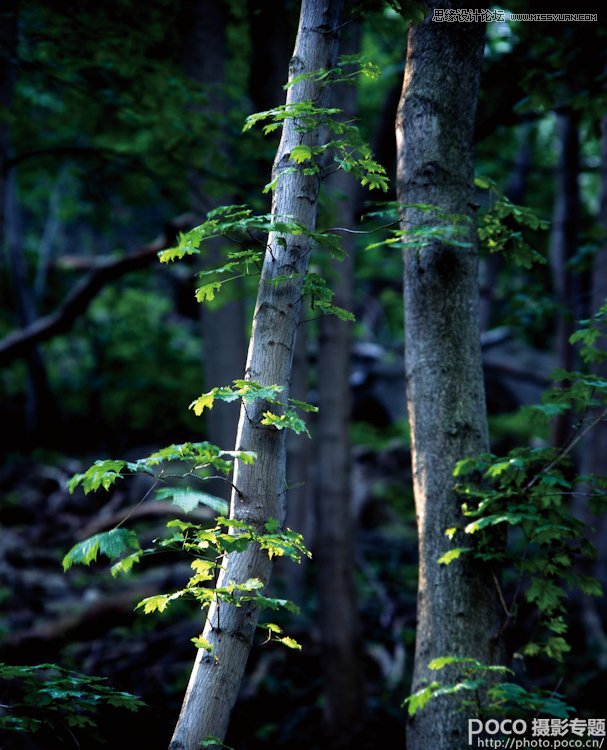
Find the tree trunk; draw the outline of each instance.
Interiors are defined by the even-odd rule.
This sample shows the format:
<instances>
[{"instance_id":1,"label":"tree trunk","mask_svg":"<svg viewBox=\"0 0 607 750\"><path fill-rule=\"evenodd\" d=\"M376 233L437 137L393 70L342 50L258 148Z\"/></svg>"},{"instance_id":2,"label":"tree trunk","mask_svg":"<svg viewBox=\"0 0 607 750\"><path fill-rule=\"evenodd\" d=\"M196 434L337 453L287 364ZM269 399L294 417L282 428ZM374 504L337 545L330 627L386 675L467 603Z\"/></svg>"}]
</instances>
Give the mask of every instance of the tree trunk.
<instances>
[{"instance_id":1,"label":"tree trunk","mask_svg":"<svg viewBox=\"0 0 607 750\"><path fill-rule=\"evenodd\" d=\"M226 46L225 32L228 21L225 4L214 0L195 0L184 5L184 67L186 75L204 89L209 97L207 107L220 120L225 117L227 108L223 88L225 84ZM201 306L200 315L203 334L203 357L205 390L229 384L235 379L241 377L246 356L243 289L237 281L235 299L220 299L220 305L211 310L208 306ZM206 414L205 438L224 449L234 444L238 420L237 404L227 404L225 409L214 409ZM210 197L205 189L205 179L193 169L189 180L192 210L201 216L218 205L234 203L234 196ZM220 239L205 242L204 265L208 269L222 265L224 240ZM214 147L219 151L226 165L230 164L228 143L215 141ZM225 485L214 488L215 494L223 494Z\"/></svg>"},{"instance_id":2,"label":"tree trunk","mask_svg":"<svg viewBox=\"0 0 607 750\"><path fill-rule=\"evenodd\" d=\"M8 111L12 105L17 69L17 18L18 14L17 0L5 0L0 18L0 111ZM5 240L5 233L4 229L6 205L6 191L10 143L10 135L9 124L4 118L0 118L0 252L2 251Z\"/></svg>"},{"instance_id":3,"label":"tree trunk","mask_svg":"<svg viewBox=\"0 0 607 750\"><path fill-rule=\"evenodd\" d=\"M8 169L11 144L10 125L2 118L0 122L0 250L5 249L7 257L19 325L25 329L36 319L36 312L34 300L30 287L23 250L23 237L20 207L18 203L17 181L15 168ZM27 372L27 383L24 418L28 437L40 439L40 433L36 434L41 425L45 425L45 417L51 417L53 400L50 394L43 355L39 347L33 347L26 356ZM12 104L17 73L18 21L18 4L13 0L8 1L0 14L0 111L8 111Z\"/></svg>"},{"instance_id":4,"label":"tree trunk","mask_svg":"<svg viewBox=\"0 0 607 750\"><path fill-rule=\"evenodd\" d=\"M318 455L318 477L317 504L318 535L314 549L318 568L318 585L326 727L334 747L350 747L364 720L364 694L355 575L355 547L351 500L351 453L348 427L351 413L350 378L351 324L331 315L321 318L318 363L319 414L317 423ZM330 177L327 186L333 193L331 223L341 227L355 224L360 187L346 172L340 171ZM342 262L333 262L330 282L335 292L334 303L348 310L352 309L355 242L350 233L342 239L342 248L347 254ZM341 85L333 103L342 110L347 121L355 118L357 107L357 87ZM356 54L360 45L360 26L354 23L344 31L340 51L344 54Z\"/></svg>"},{"instance_id":5,"label":"tree trunk","mask_svg":"<svg viewBox=\"0 0 607 750\"><path fill-rule=\"evenodd\" d=\"M605 601L586 596L580 596L577 601L585 631L588 649L595 654L595 659L600 668L607 669L607 634L605 630ZM595 529L590 538L598 552L596 560L588 561L583 572L597 577L605 589L607 585L607 519L603 513L597 517L591 512L586 499L581 497L576 500L574 506L576 515ZM603 477L607 475L605 460L607 453L607 423L601 420L584 439L580 453L580 474L585 475L593 474ZM595 254L592 271L592 287L590 315L595 314L607 301L607 242ZM601 196L598 223L603 230L607 232L607 116L602 120L601 162ZM607 361L591 365L591 372L603 378L607 378ZM588 420L598 415L598 409L593 409L588 416ZM607 327L603 326L602 334L607 336ZM587 485L582 485L581 490L588 491Z\"/></svg>"},{"instance_id":6,"label":"tree trunk","mask_svg":"<svg viewBox=\"0 0 607 750\"><path fill-rule=\"evenodd\" d=\"M194 750L205 736L211 735L223 741L245 668L258 617L258 610L249 603L239 607L211 605L203 634L214 647L213 655L199 651L186 693L180 716L170 745L170 750ZM309 263L310 241L302 235L283 235L269 234L260 283L246 368L246 379L285 386L284 399L288 396L295 339L300 313L303 280ZM255 451L258 457L252 466L237 464L234 476L235 491L231 500L231 516L253 524L261 529L268 518L277 518L282 524L285 514L285 433L260 424L265 405L258 403L241 410L236 449ZM320 142L319 128L307 134L299 133L293 119L285 121L274 165L274 176L280 175L274 194L272 213L277 216L290 216L310 229L315 228L319 185L318 175L305 175L302 169L290 170L295 164L290 159L290 150L300 142L313 147ZM322 67L330 68L335 62L340 3L333 0L303 0L297 38L289 72L290 80ZM272 564L265 552L252 546L246 552L229 555L217 585L226 585L228 581L243 582L254 576L267 583ZM287 104L305 100L324 104L325 90L312 78L303 78L288 88ZM272 282L277 276L292 277L278 284Z\"/></svg>"},{"instance_id":7,"label":"tree trunk","mask_svg":"<svg viewBox=\"0 0 607 750\"><path fill-rule=\"evenodd\" d=\"M397 119L397 188L399 201L403 204L401 227L407 232L442 226L446 239L431 237L423 247L404 248L405 354L408 411L411 432L413 476L419 540L419 569L416 647L412 691L436 680L449 683L460 678L457 668L429 671L428 662L440 656L472 657L490 665L499 657L497 638L499 627L498 593L491 572L466 555L447 567L436 562L451 546L444 530L461 524L461 502L453 491L453 469L459 459L488 450L488 431L480 349L477 239L473 203L473 133L484 44L484 24L474 23L436 24L430 17L409 32L404 84ZM409 722L407 750L457 750L467 748L466 724L469 714L461 712L458 697L436 698ZM469 242L469 247L450 246L447 234L458 226L460 230L457 239ZM418 208L419 204L429 204L438 210L429 212ZM445 4L431 2L430 13Z\"/></svg>"},{"instance_id":8,"label":"tree trunk","mask_svg":"<svg viewBox=\"0 0 607 750\"><path fill-rule=\"evenodd\" d=\"M567 370L575 369L574 351L569 339L574 329L574 320L584 317L580 305L581 296L579 279L569 266L570 261L576 253L578 240L580 203L578 180L580 167L579 162L579 128L577 115L570 111L564 111L557 114L557 134L559 141L560 154L555 183L554 207L549 251L555 295L560 312L557 318L555 334L556 361L557 367ZM572 425L570 414L558 415L552 423L552 444L558 447L564 445L571 435Z\"/></svg>"}]
</instances>

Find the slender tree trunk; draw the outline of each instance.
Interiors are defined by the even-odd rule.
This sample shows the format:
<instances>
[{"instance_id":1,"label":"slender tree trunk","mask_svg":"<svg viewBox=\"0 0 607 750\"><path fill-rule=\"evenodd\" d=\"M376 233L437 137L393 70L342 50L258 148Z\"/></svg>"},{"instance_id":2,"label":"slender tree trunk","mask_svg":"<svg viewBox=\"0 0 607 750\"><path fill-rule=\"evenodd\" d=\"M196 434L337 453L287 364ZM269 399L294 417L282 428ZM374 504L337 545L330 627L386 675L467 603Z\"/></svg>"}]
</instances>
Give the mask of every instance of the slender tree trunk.
<instances>
[{"instance_id":1,"label":"slender tree trunk","mask_svg":"<svg viewBox=\"0 0 607 750\"><path fill-rule=\"evenodd\" d=\"M290 3L286 0L248 0L248 11L251 53L249 85L249 91L254 111L265 111L277 105L283 96L284 71L288 65L290 52L293 46L297 21Z\"/></svg>"},{"instance_id":2,"label":"slender tree trunk","mask_svg":"<svg viewBox=\"0 0 607 750\"><path fill-rule=\"evenodd\" d=\"M605 601L598 601L593 597L581 596L577 602L585 630L587 642L587 649L595 654L597 663L601 669L607 669L607 634L605 628ZM607 587L607 519L603 513L597 517L592 514L585 498L578 498L575 503L576 515L596 529L591 539L598 552L596 560L588 561L585 573L596 576L602 584L603 588ZM607 453L607 422L601 421L593 429L584 440L580 456L580 474L585 475L593 474L603 477L607 475L605 460ZM596 313L607 301L607 242L595 254L592 272L591 314ZM602 125L601 168L601 194L600 211L598 219L601 228L607 232L607 117L603 117ZM592 372L603 378L607 377L607 362L592 364ZM607 325L603 330L603 335L607 337ZM592 413L588 415L589 420L597 414ZM583 485L580 489L587 490L587 486Z\"/></svg>"},{"instance_id":3,"label":"slender tree trunk","mask_svg":"<svg viewBox=\"0 0 607 750\"><path fill-rule=\"evenodd\" d=\"M8 170L11 142L9 123L0 117L0 250L5 248L12 279L12 284L19 325L24 328L36 319L35 303L29 283L23 249L20 207L18 203L17 185L15 169ZM8 111L12 104L17 73L18 17L18 4L13 0L7 0L0 13L0 111ZM49 393L45 364L40 347L34 347L27 355L27 386L25 416L27 436L33 436L40 424L45 422L44 415L48 415L53 401Z\"/></svg>"},{"instance_id":4,"label":"slender tree trunk","mask_svg":"<svg viewBox=\"0 0 607 750\"><path fill-rule=\"evenodd\" d=\"M17 0L5 0L0 17L0 111L8 111L12 105L17 69ZM9 124L4 118L0 118L0 251L2 250L5 240L5 233L6 189L8 172L7 168L9 159L10 141L10 135Z\"/></svg>"},{"instance_id":5,"label":"slender tree trunk","mask_svg":"<svg viewBox=\"0 0 607 750\"><path fill-rule=\"evenodd\" d=\"M300 436L290 430L286 437L287 463L287 482L288 486L286 526L302 534L308 549L314 549L316 530L316 520L314 512L314 448L312 440L302 440ZM290 390L294 398L309 402L309 376L310 372L308 350L308 335L306 325L301 325L298 331L294 356ZM301 603L305 590L306 578L312 561L304 558L300 565L293 565L290 560L278 561L281 568L281 574L286 582L286 595L297 604Z\"/></svg>"},{"instance_id":6,"label":"slender tree trunk","mask_svg":"<svg viewBox=\"0 0 607 750\"><path fill-rule=\"evenodd\" d=\"M202 87L208 94L208 108L220 119L226 114L226 100L222 88L225 83L226 51L225 29L228 22L225 3L214 0L192 0L184 5L184 68L187 76ZM235 379L241 377L246 356L246 350L243 293L236 281L239 290L234 299L220 301L221 305L211 310L208 306L201 306L200 316L203 333L204 388L209 390L216 386L228 385ZM234 444L238 419L237 404L228 404L226 409L212 409L206 416L206 439L224 449ZM193 170L190 176L191 206L198 215L202 215L218 205L234 203L233 196L210 197L205 190L205 179ZM204 267L211 268L222 264L224 240L206 241L204 248ZM229 164L229 144L215 143L225 162ZM213 490L219 495L225 490L223 485Z\"/></svg>"},{"instance_id":7,"label":"slender tree trunk","mask_svg":"<svg viewBox=\"0 0 607 750\"><path fill-rule=\"evenodd\" d=\"M419 542L419 569L416 647L412 691L417 690L434 680L449 683L461 676L456 668L434 672L427 667L432 659L443 656L472 657L490 665L499 657L497 638L499 627L498 593L491 572L467 556L445 567L437 559L451 547L444 530L461 524L461 502L453 491L453 470L458 459L488 450L488 431L480 349L477 240L473 204L473 134L485 33L482 23L434 23L430 17L409 32L404 82L397 120L398 168L397 194L402 205L402 227L406 232L431 227L443 226L447 240L432 238L423 248L404 249L405 349L408 411L411 431L413 475ZM436 699L415 715L409 725L407 750L459 750L467 747L466 724L469 714L462 713L457 696ZM456 225L461 230L457 238L471 243L468 248L450 246L447 235ZM410 204L435 205L440 213L424 211ZM444 3L430 2L430 13ZM460 216L458 223L444 214Z\"/></svg>"},{"instance_id":8,"label":"slender tree trunk","mask_svg":"<svg viewBox=\"0 0 607 750\"><path fill-rule=\"evenodd\" d=\"M557 114L557 135L559 140L560 154L555 183L555 192L552 228L550 239L550 259L555 295L561 313L557 316L555 335L556 363L558 367L567 370L574 370L574 351L569 339L574 329L574 320L582 317L580 305L581 296L579 279L568 265L577 250L579 223L579 206L580 202L578 181L579 175L579 127L577 115L570 111L564 111ZM556 446L562 446L570 436L572 427L570 414L560 415L554 420L552 430L552 443Z\"/></svg>"},{"instance_id":9,"label":"slender tree trunk","mask_svg":"<svg viewBox=\"0 0 607 750\"><path fill-rule=\"evenodd\" d=\"M318 534L314 548L318 569L318 585L326 727L334 747L350 747L364 720L364 694L355 575L355 554L354 525L351 506L351 453L348 427L351 413L350 380L351 324L331 315L321 318L318 363L319 414L317 422L318 456L318 475L317 508ZM346 173L339 170L327 183L333 191L332 223L338 226L352 226L355 222L360 186ZM354 257L355 244L352 235L346 235L341 242L346 255L342 262L333 262L331 283L335 292L334 304L347 309L352 309ZM355 87L342 85L335 96L334 105L341 109L348 121L356 116L358 91ZM356 54L360 45L360 26L356 24L344 30L340 51L344 54Z\"/></svg>"},{"instance_id":10,"label":"slender tree trunk","mask_svg":"<svg viewBox=\"0 0 607 750\"><path fill-rule=\"evenodd\" d=\"M199 651L171 744L171 750L194 750L205 736L211 735L223 741L245 668L258 617L258 609L247 603L240 607L212 605L207 616L204 635L215 648L212 655ZM303 280L309 260L310 242L304 236L270 234L260 282L246 369L246 379L285 386L284 397L288 396L296 332L300 313ZM238 490L232 494L231 516L249 522L262 529L265 522L272 517L283 523L285 515L285 433L260 424L265 405L257 404L241 410L236 449L255 451L258 457L252 466L237 464L233 481ZM291 216L310 229L315 228L319 185L318 175L305 175L302 168L291 172L290 150L300 142L312 146L320 142L319 128L307 134L299 133L293 119L285 122L274 165L274 176L280 176L275 190L272 211L276 216ZM289 71L290 80L322 67L329 68L335 63L340 4L334 0L303 0L296 43ZM243 553L229 555L219 581L221 586L230 581L243 582L253 577L268 582L272 563L264 552L252 546ZM323 102L326 91L312 78L301 79L288 89L287 104L303 101ZM290 280L275 284L273 279L290 275Z\"/></svg>"}]
</instances>

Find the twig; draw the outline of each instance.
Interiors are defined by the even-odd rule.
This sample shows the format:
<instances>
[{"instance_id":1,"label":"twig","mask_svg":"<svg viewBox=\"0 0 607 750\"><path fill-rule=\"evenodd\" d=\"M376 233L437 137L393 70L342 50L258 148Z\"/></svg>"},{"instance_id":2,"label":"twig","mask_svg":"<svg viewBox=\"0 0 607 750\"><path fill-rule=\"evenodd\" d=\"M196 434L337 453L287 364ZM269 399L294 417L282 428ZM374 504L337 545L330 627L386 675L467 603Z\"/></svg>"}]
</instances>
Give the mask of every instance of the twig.
<instances>
[{"instance_id":1,"label":"twig","mask_svg":"<svg viewBox=\"0 0 607 750\"><path fill-rule=\"evenodd\" d=\"M539 479L541 475L551 470L563 457L567 455L580 440L601 421L607 416L607 406L584 428L575 435L559 450L554 458L547 464L529 481L525 487L525 491L530 489Z\"/></svg>"}]
</instances>

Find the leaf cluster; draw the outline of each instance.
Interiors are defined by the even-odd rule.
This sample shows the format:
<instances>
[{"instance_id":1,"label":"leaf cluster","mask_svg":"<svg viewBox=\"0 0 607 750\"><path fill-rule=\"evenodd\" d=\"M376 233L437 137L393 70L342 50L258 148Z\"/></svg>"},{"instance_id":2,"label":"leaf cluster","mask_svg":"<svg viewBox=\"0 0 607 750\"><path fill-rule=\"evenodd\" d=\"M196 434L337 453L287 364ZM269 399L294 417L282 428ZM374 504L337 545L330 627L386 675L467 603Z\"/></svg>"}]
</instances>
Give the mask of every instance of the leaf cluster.
<instances>
[{"instance_id":1,"label":"leaf cluster","mask_svg":"<svg viewBox=\"0 0 607 750\"><path fill-rule=\"evenodd\" d=\"M428 665L429 669L438 671L448 667L457 669L461 676L456 682L446 685L434 680L406 698L402 705L408 705L408 712L410 716L423 709L431 700L443 696L450 696L460 693L472 693L472 698L461 702L461 708L469 706L484 716L515 717L521 716L526 717L530 713L566 719L575 709L566 704L561 694L540 690L529 691L516 683L508 682L495 683L495 676L513 674L512 670L502 665L485 665L475 658L448 656L444 656L432 660Z\"/></svg>"},{"instance_id":2,"label":"leaf cluster","mask_svg":"<svg viewBox=\"0 0 607 750\"><path fill-rule=\"evenodd\" d=\"M173 444L159 450L144 458L132 461L109 459L99 459L84 472L75 474L68 483L68 490L73 493L77 487L81 486L86 495L101 488L108 490L119 479L137 474L144 474L159 480L165 479L164 464L176 462L188 464L188 469L181 476L190 476L200 480L209 479L212 472L218 471L225 475L229 474L233 469L234 460L239 460L245 463L252 463L256 454L246 451L226 451L211 443L205 441L196 443L188 442L181 444Z\"/></svg>"},{"instance_id":3,"label":"leaf cluster","mask_svg":"<svg viewBox=\"0 0 607 750\"><path fill-rule=\"evenodd\" d=\"M526 602L537 609L540 618L533 640L524 647L523 653L529 656L543 655L560 661L570 648L564 637L568 628L565 620L567 591L576 588L589 595L601 595L602 591L597 579L579 573L574 564L578 556L594 556L594 548L586 538L588 527L570 512L568 499L575 491L575 484L567 475L567 458L553 449L529 447L515 449L503 457L487 454L462 460L457 464L454 474L458 482L456 490L462 499L462 514L468 521L463 527L447 529L447 535L453 539L456 535L481 536L477 544L452 549L440 558L439 563L449 564L463 554L470 554L483 561L509 563L519 575L519 584L515 597L508 609L508 618L515 618L518 606L518 590L523 589ZM510 546L495 545L495 535L490 532L497 529L510 530Z\"/></svg>"},{"instance_id":4,"label":"leaf cluster","mask_svg":"<svg viewBox=\"0 0 607 750\"><path fill-rule=\"evenodd\" d=\"M146 704L130 693L119 691L105 684L105 679L73 672L52 663L25 666L0 663L0 680L11 687L11 695L17 698L3 707L6 711L0 718L0 730L35 733L42 729L60 731L66 724L69 729L94 729L97 725L93 716L102 707L107 706L137 711Z\"/></svg>"},{"instance_id":5,"label":"leaf cluster","mask_svg":"<svg viewBox=\"0 0 607 750\"><path fill-rule=\"evenodd\" d=\"M262 591L264 583L255 577L244 581L217 582L226 555L243 551L254 543L270 557L286 557L296 562L310 555L300 534L289 529L281 529L279 521L268 519L261 528L245 521L218 515L212 525L205 525L174 519L167 523L167 534L164 538L155 540L152 547L143 549L136 531L119 527L92 536L74 545L63 558L64 571L76 564L90 565L102 554L113 562L111 570L113 576L128 573L145 556L169 552L186 554L194 558L191 564L192 574L184 587L170 593L153 595L141 601L136 607L145 613L162 612L173 602L184 597L193 599L203 608L214 602L240 606L246 601L261 609L296 611L295 606L287 600L266 596ZM211 478L208 473L211 469L229 474L236 459L249 464L255 460L254 454L244 451L223 451L213 444L203 442L168 446L136 462L114 461L98 461L84 473L76 475L69 484L72 491L81 484L86 492L109 487L127 471L132 474L139 472L150 474L158 480L168 477L162 471L156 475L157 467L167 464L186 463L187 469L180 477L193 477L203 480ZM233 388L215 389L203 399L201 408L211 408L214 398L229 401L240 397L245 401L259 398L280 404L275 397L283 389L277 386L262 386L254 381L235 381ZM170 498L187 514L202 504L221 514L227 512L227 504L223 500L188 487L165 487L155 494L160 499ZM287 427L301 431L291 410L315 411L315 406L294 399L282 418L269 412L265 413L263 422L279 429ZM272 639L296 649L299 645L287 636L274 637L279 632L270 628ZM193 640L198 647L211 650L210 644L201 636Z\"/></svg>"},{"instance_id":6,"label":"leaf cluster","mask_svg":"<svg viewBox=\"0 0 607 750\"><path fill-rule=\"evenodd\" d=\"M381 71L378 66L360 54L340 55L335 66L329 69L321 68L293 77L282 87L286 90L305 80L313 81L324 87L337 83L355 83L360 76L375 82L381 75Z\"/></svg>"},{"instance_id":7,"label":"leaf cluster","mask_svg":"<svg viewBox=\"0 0 607 750\"><path fill-rule=\"evenodd\" d=\"M397 224L399 217L410 211L419 212L423 215L427 215L427 221L419 222L412 228L398 228L390 229L387 238L367 245L366 250L371 250L383 246L395 246L404 250L421 250L435 243L456 249L470 248L472 244L470 239L471 225L470 217L466 215L446 212L438 206L431 204L413 204L391 201L380 205L366 214L367 218L375 218Z\"/></svg>"},{"instance_id":8,"label":"leaf cluster","mask_svg":"<svg viewBox=\"0 0 607 750\"><path fill-rule=\"evenodd\" d=\"M546 258L531 246L525 238L524 230L545 230L549 226L548 222L538 217L534 210L528 207L514 204L502 193L498 190L495 182L486 177L475 177L475 187L489 191L490 196L490 205L488 210L481 212L479 219L478 234L480 247L492 253L500 252L508 255L515 265L527 269L531 268L535 263L546 264Z\"/></svg>"},{"instance_id":9,"label":"leaf cluster","mask_svg":"<svg viewBox=\"0 0 607 750\"><path fill-rule=\"evenodd\" d=\"M607 360L607 348L606 344L607 328L607 304L604 304L592 318L579 321L579 328L570 338L570 343L579 345L580 356L585 364L596 364L601 363Z\"/></svg>"},{"instance_id":10,"label":"leaf cluster","mask_svg":"<svg viewBox=\"0 0 607 750\"><path fill-rule=\"evenodd\" d=\"M337 118L342 114L342 109L330 107L321 107L310 101L298 101L289 103L261 112L250 115L247 119L244 128L245 132L263 121L269 120L263 127L264 134L272 133L283 125L286 120L292 120L296 131L302 135L302 142L290 150L289 158L298 166L281 168L272 181L266 186L265 191L273 190L281 176L301 169L305 175L322 175L327 171L323 165L327 155L331 155L338 169L351 173L364 188L387 191L389 181L384 167L375 160L368 144L363 138L357 125ZM319 127L334 136L320 145L312 146L304 142L304 136Z\"/></svg>"},{"instance_id":11,"label":"leaf cluster","mask_svg":"<svg viewBox=\"0 0 607 750\"><path fill-rule=\"evenodd\" d=\"M231 243L238 245L240 249L226 251L226 260L222 265L201 271L197 275L207 282L196 289L195 295L198 302L212 302L226 283L248 276L259 275L266 244L261 235L278 234L277 243L285 243L285 236L305 236L316 246L326 249L331 256L339 260L344 258L340 237L331 232L311 230L288 216L280 217L270 214L256 215L252 209L244 205L227 205L208 212L206 222L179 236L177 245L159 253L160 262L167 263L200 253L202 243L207 240L220 237ZM304 278L303 294L310 299L312 306L325 314L333 314L343 320L354 320L353 314L331 303L334 293L327 285L326 281L317 274L309 274ZM296 274L275 276L271 283L280 284L296 278ZM293 149L292 158L299 158L304 151Z\"/></svg>"},{"instance_id":12,"label":"leaf cluster","mask_svg":"<svg viewBox=\"0 0 607 750\"><path fill-rule=\"evenodd\" d=\"M167 522L168 535L155 541L152 548L142 549L135 531L117 528L96 535L75 545L66 555L63 562L65 571L74 564L90 565L101 553L116 561L111 570L113 576L128 573L144 556L164 552L184 553L194 558L191 563L192 574L184 587L169 593L152 595L139 602L136 607L145 613L164 612L171 603L184 597L195 600L203 609L214 602L239 606L248 601L260 609L298 611L296 606L289 600L266 596L263 592L264 584L259 578L251 578L243 582L229 581L220 585L216 582L226 555L244 551L252 544L258 545L270 558L285 557L297 562L304 556L312 556L304 545L302 535L289 529L283 530L275 519L269 519L260 530L253 524L240 520L218 516L211 527L176 519ZM192 639L197 647L212 651L210 644L202 636ZM289 637L270 638L296 649L299 645ZM277 626L267 626L275 636Z\"/></svg>"},{"instance_id":13,"label":"leaf cluster","mask_svg":"<svg viewBox=\"0 0 607 750\"><path fill-rule=\"evenodd\" d=\"M308 412L317 412L318 408L311 404L293 398L289 398L286 405L280 400L279 395L284 390L284 386L272 385L263 385L255 381L236 379L233 386L217 387L208 392L203 394L189 405L197 416L201 415L205 408L212 409L216 399L229 402L239 399L245 404L258 400L266 402L274 407L279 407L279 412L265 410L259 423L280 430L287 428L298 434L303 433L310 435L304 420L297 414L297 410Z\"/></svg>"}]
</instances>

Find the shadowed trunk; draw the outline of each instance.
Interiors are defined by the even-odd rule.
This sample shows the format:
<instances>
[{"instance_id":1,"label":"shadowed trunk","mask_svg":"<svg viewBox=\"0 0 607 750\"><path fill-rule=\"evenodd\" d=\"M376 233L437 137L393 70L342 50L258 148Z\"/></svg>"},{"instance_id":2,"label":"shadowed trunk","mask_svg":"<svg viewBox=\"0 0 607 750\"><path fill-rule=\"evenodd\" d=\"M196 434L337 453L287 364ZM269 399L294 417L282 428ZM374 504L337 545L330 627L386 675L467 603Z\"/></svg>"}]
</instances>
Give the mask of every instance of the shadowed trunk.
<instances>
[{"instance_id":1,"label":"shadowed trunk","mask_svg":"<svg viewBox=\"0 0 607 750\"><path fill-rule=\"evenodd\" d=\"M404 249L405 343L407 398L412 446L412 462L419 545L419 568L416 645L412 692L434 681L450 685L463 677L456 665L438 672L428 669L429 662L439 656L471 657L490 665L498 659L499 612L497 591L491 572L466 555L447 566L437 560L452 547L444 531L462 523L461 502L453 491L453 471L457 460L488 450L488 431L480 349L477 239L473 203L473 135L485 34L484 25L476 23L439 24L431 21L432 9L445 4L430 3L430 17L409 32L404 82L397 120L398 168L398 199L403 204L401 225L407 234L432 227L432 236L421 246L412 244ZM462 712L458 695L435 699L413 716L408 729L408 750L461 750L468 747L466 728L471 711ZM456 539L456 546L471 546L472 539ZM467 247L449 243L455 232L457 241L469 243ZM419 209L419 203L436 207L436 212Z\"/></svg>"},{"instance_id":2,"label":"shadowed trunk","mask_svg":"<svg viewBox=\"0 0 607 750\"><path fill-rule=\"evenodd\" d=\"M587 649L595 654L596 661L601 669L607 669L607 634L605 630L605 604L592 597L581 596L577 602L580 608L587 641ZM597 517L591 512L584 497L576 501L576 514L595 529L591 539L598 552L596 560L590 561L585 572L598 578L605 590L607 586L607 519L604 514ZM607 435L607 423L601 420L584 440L580 454L580 474L606 477ZM594 315L607 301L607 243L603 238L603 245L597 252L594 259L592 271L592 288L590 313ZM602 122L601 167L601 193L599 225L607 233L607 116ZM591 372L603 378L607 378L607 361L591 365ZM598 410L592 410L588 417L589 421L597 416ZM607 336L607 327L603 326L602 336Z\"/></svg>"},{"instance_id":3,"label":"shadowed trunk","mask_svg":"<svg viewBox=\"0 0 607 750\"><path fill-rule=\"evenodd\" d=\"M355 575L355 546L351 499L351 459L349 424L351 412L350 381L351 324L332 315L321 318L318 363L319 412L317 424L318 454L318 472L317 509L318 533L314 549L318 567L318 583L326 727L334 747L350 747L364 720L364 694ZM333 193L331 220L337 227L355 226L360 187L346 172L338 171L327 182ZM332 261L330 283L335 292L334 303L350 311L353 305L353 277L355 245L352 234L346 234L342 239L342 247L346 254L342 262ZM357 111L357 87L341 85L334 97L334 105L342 109L346 120L355 118ZM344 33L339 51L343 54L356 54L360 45L360 26L354 23Z\"/></svg>"},{"instance_id":4,"label":"shadowed trunk","mask_svg":"<svg viewBox=\"0 0 607 750\"><path fill-rule=\"evenodd\" d=\"M184 5L184 68L187 76L202 87L208 96L207 108L221 121L226 118L227 103L223 88L225 84L227 4L210 0L195 0ZM246 356L243 289L236 280L215 308L201 306L200 316L203 333L204 390L231 384L234 379L242 377ZM212 409L206 416L206 439L226 450L234 444L238 419L238 404L232 404L223 409ZM230 204L234 202L232 194L218 197L206 195L204 177L193 171L189 179L192 208L201 218L205 213L221 204ZM222 266L224 239L206 241L203 246L204 268ZM215 142L214 146L225 163L229 165L229 144ZM214 493L224 495L224 487L216 487ZM226 300L227 294L232 294L234 298Z\"/></svg>"},{"instance_id":5,"label":"shadowed trunk","mask_svg":"<svg viewBox=\"0 0 607 750\"><path fill-rule=\"evenodd\" d=\"M560 153L555 182L555 193L549 253L555 294L560 313L557 318L555 332L556 366L566 370L575 369L574 351L569 339L574 329L574 321L583 317L580 306L581 288L579 278L568 264L577 252L579 225L580 201L578 181L580 166L579 125L577 115L569 110L557 114L557 131ZM556 416L552 428L552 445L563 446L571 436L572 425L571 415L569 413Z\"/></svg>"}]
</instances>

